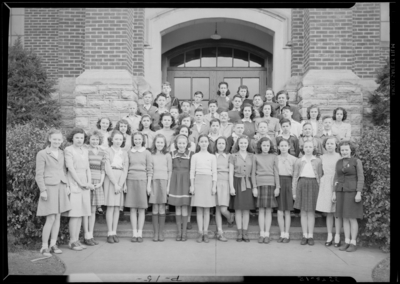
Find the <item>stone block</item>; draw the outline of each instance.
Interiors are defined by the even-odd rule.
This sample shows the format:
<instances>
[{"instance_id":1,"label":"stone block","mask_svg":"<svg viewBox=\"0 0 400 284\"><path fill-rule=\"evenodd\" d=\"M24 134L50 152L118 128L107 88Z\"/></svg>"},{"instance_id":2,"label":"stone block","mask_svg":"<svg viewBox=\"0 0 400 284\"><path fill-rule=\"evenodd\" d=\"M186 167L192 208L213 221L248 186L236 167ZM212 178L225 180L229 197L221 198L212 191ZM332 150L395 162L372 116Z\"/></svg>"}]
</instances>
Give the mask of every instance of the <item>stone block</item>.
<instances>
[{"instance_id":1,"label":"stone block","mask_svg":"<svg viewBox=\"0 0 400 284\"><path fill-rule=\"evenodd\" d=\"M109 106L110 102L109 100L103 100L93 99L89 99L87 103L87 105L88 107L101 108Z\"/></svg>"},{"instance_id":2,"label":"stone block","mask_svg":"<svg viewBox=\"0 0 400 284\"><path fill-rule=\"evenodd\" d=\"M76 86L76 78L72 77L65 77L63 78L59 78L58 81L57 87L59 92L62 93L73 93L74 90Z\"/></svg>"},{"instance_id":3,"label":"stone block","mask_svg":"<svg viewBox=\"0 0 400 284\"><path fill-rule=\"evenodd\" d=\"M86 96L77 96L75 99L76 106L79 107L85 107L87 102L87 100Z\"/></svg>"},{"instance_id":4,"label":"stone block","mask_svg":"<svg viewBox=\"0 0 400 284\"><path fill-rule=\"evenodd\" d=\"M331 85L327 86L314 86L314 92L318 94L335 94L337 91L338 87L334 85Z\"/></svg>"},{"instance_id":5,"label":"stone block","mask_svg":"<svg viewBox=\"0 0 400 284\"><path fill-rule=\"evenodd\" d=\"M325 99L326 100L322 100L322 99L320 100L303 100L302 108L303 106L303 108L307 108L312 105L323 106L329 105L329 101Z\"/></svg>"},{"instance_id":6,"label":"stone block","mask_svg":"<svg viewBox=\"0 0 400 284\"><path fill-rule=\"evenodd\" d=\"M61 127L64 128L73 128L75 126L75 122L74 119L62 119L61 122Z\"/></svg>"},{"instance_id":7,"label":"stone block","mask_svg":"<svg viewBox=\"0 0 400 284\"><path fill-rule=\"evenodd\" d=\"M105 96L104 95L97 93L99 94L90 94L86 95L88 101L89 100L104 100Z\"/></svg>"},{"instance_id":8,"label":"stone block","mask_svg":"<svg viewBox=\"0 0 400 284\"><path fill-rule=\"evenodd\" d=\"M75 89L75 93L80 94L94 94L98 92L97 86L80 85L77 85Z\"/></svg>"},{"instance_id":9,"label":"stone block","mask_svg":"<svg viewBox=\"0 0 400 284\"><path fill-rule=\"evenodd\" d=\"M134 89L135 88L131 85L108 85L107 88L111 90L120 90L133 91Z\"/></svg>"},{"instance_id":10,"label":"stone block","mask_svg":"<svg viewBox=\"0 0 400 284\"><path fill-rule=\"evenodd\" d=\"M133 78L132 74L128 71L123 69L90 69L84 71L76 80L76 85L133 85Z\"/></svg>"},{"instance_id":11,"label":"stone block","mask_svg":"<svg viewBox=\"0 0 400 284\"><path fill-rule=\"evenodd\" d=\"M102 113L101 112L99 108L81 108L77 107L76 106L75 111L76 116L98 116Z\"/></svg>"},{"instance_id":12,"label":"stone block","mask_svg":"<svg viewBox=\"0 0 400 284\"><path fill-rule=\"evenodd\" d=\"M111 109L114 110L120 111L127 110L129 106L129 102L127 101L115 100L111 102Z\"/></svg>"},{"instance_id":13,"label":"stone block","mask_svg":"<svg viewBox=\"0 0 400 284\"><path fill-rule=\"evenodd\" d=\"M86 117L76 117L75 120L75 126L77 127L84 128L88 128L89 126L89 119Z\"/></svg>"},{"instance_id":14,"label":"stone block","mask_svg":"<svg viewBox=\"0 0 400 284\"><path fill-rule=\"evenodd\" d=\"M289 102L297 102L297 91L288 91L289 98Z\"/></svg>"},{"instance_id":15,"label":"stone block","mask_svg":"<svg viewBox=\"0 0 400 284\"><path fill-rule=\"evenodd\" d=\"M76 96L76 94L72 92L70 93L61 93L60 95L60 99L72 99L70 98L74 99Z\"/></svg>"},{"instance_id":16,"label":"stone block","mask_svg":"<svg viewBox=\"0 0 400 284\"><path fill-rule=\"evenodd\" d=\"M302 76L292 76L286 83L284 87L285 90L295 90L297 91L301 86Z\"/></svg>"},{"instance_id":17,"label":"stone block","mask_svg":"<svg viewBox=\"0 0 400 284\"><path fill-rule=\"evenodd\" d=\"M312 69L307 71L303 77L302 82L303 86L326 85L324 86L331 85L352 85L357 84L360 79L355 73L350 70L316 70Z\"/></svg>"},{"instance_id":18,"label":"stone block","mask_svg":"<svg viewBox=\"0 0 400 284\"><path fill-rule=\"evenodd\" d=\"M362 118L362 114L351 114L350 116L350 120L351 124L353 124L357 125L361 124L363 116Z\"/></svg>"},{"instance_id":19,"label":"stone block","mask_svg":"<svg viewBox=\"0 0 400 284\"><path fill-rule=\"evenodd\" d=\"M308 87L303 87L298 91L298 95L301 99L306 100L309 98L313 97L314 93L314 87L310 87L312 86Z\"/></svg>"},{"instance_id":20,"label":"stone block","mask_svg":"<svg viewBox=\"0 0 400 284\"><path fill-rule=\"evenodd\" d=\"M138 96L132 91L122 91L121 96L121 98L128 100L132 100L136 101L138 100Z\"/></svg>"},{"instance_id":21,"label":"stone block","mask_svg":"<svg viewBox=\"0 0 400 284\"><path fill-rule=\"evenodd\" d=\"M100 91L99 94L103 96L104 96L105 99L118 99L121 92L122 91L116 90L103 90L105 91Z\"/></svg>"},{"instance_id":22,"label":"stone block","mask_svg":"<svg viewBox=\"0 0 400 284\"><path fill-rule=\"evenodd\" d=\"M60 101L60 105L63 106L74 106L75 104L75 100L71 98L69 99L61 99Z\"/></svg>"},{"instance_id":23,"label":"stone block","mask_svg":"<svg viewBox=\"0 0 400 284\"><path fill-rule=\"evenodd\" d=\"M62 117L62 119L69 118L74 118L75 116L74 107L72 106L61 106L60 109L60 113Z\"/></svg>"},{"instance_id":24,"label":"stone block","mask_svg":"<svg viewBox=\"0 0 400 284\"><path fill-rule=\"evenodd\" d=\"M361 91L360 87L356 86L339 86L337 92L340 93L361 93Z\"/></svg>"}]
</instances>

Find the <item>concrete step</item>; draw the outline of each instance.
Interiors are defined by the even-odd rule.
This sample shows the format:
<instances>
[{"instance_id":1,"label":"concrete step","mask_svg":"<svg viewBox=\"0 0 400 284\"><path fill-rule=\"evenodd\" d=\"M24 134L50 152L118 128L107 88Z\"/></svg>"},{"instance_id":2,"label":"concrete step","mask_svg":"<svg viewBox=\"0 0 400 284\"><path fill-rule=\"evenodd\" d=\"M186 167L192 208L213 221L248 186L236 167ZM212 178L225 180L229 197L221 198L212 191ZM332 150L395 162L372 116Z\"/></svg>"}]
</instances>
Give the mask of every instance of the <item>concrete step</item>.
<instances>
[{"instance_id":1,"label":"concrete step","mask_svg":"<svg viewBox=\"0 0 400 284\"><path fill-rule=\"evenodd\" d=\"M118 224L117 236L124 238L132 238L132 228L130 222L120 221ZM96 222L94 230L94 237L99 238L107 238L107 227L105 221L100 220ZM176 224L172 223L165 223L164 234L165 238L176 238L177 231ZM315 227L313 235L315 240L325 240L327 236L327 232L325 227ZM257 240L259 236L259 225L250 224L248 228L248 235L250 240ZM225 225L223 225L224 234L226 238L232 240L236 239L237 233L236 225L230 229ZM150 222L145 222L142 234L143 238L153 238L153 226ZM302 237L302 232L301 227L290 227L290 238L293 240L300 240ZM192 229L187 231L187 235L188 239L196 239L198 235L197 223L192 223ZM281 234L278 226L271 226L270 233L270 238L277 240ZM210 223L208 234L210 238L215 238L215 233L217 230L216 225L211 225Z\"/></svg>"}]
</instances>

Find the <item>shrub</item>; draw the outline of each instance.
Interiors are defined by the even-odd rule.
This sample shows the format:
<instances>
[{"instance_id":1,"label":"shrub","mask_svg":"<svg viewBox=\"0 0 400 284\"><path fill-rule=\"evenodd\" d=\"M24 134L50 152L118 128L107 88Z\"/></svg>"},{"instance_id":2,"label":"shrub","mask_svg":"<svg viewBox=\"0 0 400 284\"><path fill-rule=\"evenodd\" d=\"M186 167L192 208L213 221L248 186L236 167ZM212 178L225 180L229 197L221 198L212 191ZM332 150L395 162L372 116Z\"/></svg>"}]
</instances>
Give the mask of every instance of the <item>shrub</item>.
<instances>
[{"instance_id":1,"label":"shrub","mask_svg":"<svg viewBox=\"0 0 400 284\"><path fill-rule=\"evenodd\" d=\"M19 38L13 46L9 48L8 57L7 106L7 123L12 125L17 124L23 124L30 121L34 121L43 127L45 125L58 127L60 124L61 116L59 103L51 98L51 93L55 91L54 87L55 82L47 77L46 71L41 64L40 59L37 55L23 48Z\"/></svg>"},{"instance_id":2,"label":"shrub","mask_svg":"<svg viewBox=\"0 0 400 284\"><path fill-rule=\"evenodd\" d=\"M379 244L384 251L390 250L390 136L388 127L375 127L373 128L364 130L356 151L356 156L362 161L364 170L365 182L363 197L364 213L365 225L360 226L360 237L369 244Z\"/></svg>"},{"instance_id":3,"label":"shrub","mask_svg":"<svg viewBox=\"0 0 400 284\"><path fill-rule=\"evenodd\" d=\"M40 128L35 123L30 123L23 125L8 126L6 132L6 172L7 194L7 224L8 234L12 235L8 241L13 243L13 245L28 245L34 242L40 242L41 235L43 226L45 222L45 217L37 217L36 214L38 200L40 192L35 180L36 156L39 151L45 148L45 139L48 127ZM61 217L61 222L59 240L62 241L67 239L67 227L68 218ZM66 143L64 138L63 146L65 147Z\"/></svg>"}]
</instances>

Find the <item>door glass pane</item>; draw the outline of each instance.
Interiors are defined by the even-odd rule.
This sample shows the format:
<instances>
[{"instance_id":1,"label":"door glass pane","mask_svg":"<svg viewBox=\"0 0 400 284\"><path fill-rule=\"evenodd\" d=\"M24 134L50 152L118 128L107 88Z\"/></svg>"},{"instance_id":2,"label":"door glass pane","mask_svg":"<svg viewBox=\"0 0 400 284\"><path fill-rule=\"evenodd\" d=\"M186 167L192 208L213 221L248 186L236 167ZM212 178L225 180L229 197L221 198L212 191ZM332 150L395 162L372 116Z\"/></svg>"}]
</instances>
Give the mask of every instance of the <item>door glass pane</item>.
<instances>
[{"instance_id":1,"label":"door glass pane","mask_svg":"<svg viewBox=\"0 0 400 284\"><path fill-rule=\"evenodd\" d=\"M249 98L253 98L253 95L258 93L259 95L260 91L260 82L259 78L243 78L243 85L246 85L248 88L250 94Z\"/></svg>"},{"instance_id":2,"label":"door glass pane","mask_svg":"<svg viewBox=\"0 0 400 284\"><path fill-rule=\"evenodd\" d=\"M190 82L191 84L191 78L174 78L174 95L179 99L186 100L190 100L191 98L191 87Z\"/></svg>"},{"instance_id":3,"label":"door glass pane","mask_svg":"<svg viewBox=\"0 0 400 284\"><path fill-rule=\"evenodd\" d=\"M197 91L201 91L203 94L203 100L208 100L210 99L209 90L210 89L209 82L209 78L192 78L193 89L193 93L192 95Z\"/></svg>"},{"instance_id":4,"label":"door glass pane","mask_svg":"<svg viewBox=\"0 0 400 284\"><path fill-rule=\"evenodd\" d=\"M224 82L227 82L229 86L229 90L231 94L230 97L231 98L236 94L238 89L241 84L241 78L224 78Z\"/></svg>"},{"instance_id":5,"label":"door glass pane","mask_svg":"<svg viewBox=\"0 0 400 284\"><path fill-rule=\"evenodd\" d=\"M234 49L234 61L233 63L234 67L247 67L249 66L248 57L248 52L236 49Z\"/></svg>"},{"instance_id":6,"label":"door glass pane","mask_svg":"<svg viewBox=\"0 0 400 284\"><path fill-rule=\"evenodd\" d=\"M230 48L218 47L217 52L218 53L217 62L218 67L232 67L232 48Z\"/></svg>"},{"instance_id":7,"label":"door glass pane","mask_svg":"<svg viewBox=\"0 0 400 284\"><path fill-rule=\"evenodd\" d=\"M200 49L194 49L196 50L187 51L186 54L186 63L185 67L200 67Z\"/></svg>"},{"instance_id":8,"label":"door glass pane","mask_svg":"<svg viewBox=\"0 0 400 284\"><path fill-rule=\"evenodd\" d=\"M264 59L253 54L250 54L250 67L263 67L264 65Z\"/></svg>"},{"instance_id":9,"label":"door glass pane","mask_svg":"<svg viewBox=\"0 0 400 284\"><path fill-rule=\"evenodd\" d=\"M204 67L216 67L216 47L213 47L209 48L204 48L202 49L202 53L201 66Z\"/></svg>"},{"instance_id":10,"label":"door glass pane","mask_svg":"<svg viewBox=\"0 0 400 284\"><path fill-rule=\"evenodd\" d=\"M184 67L184 53L183 53L181 54L180 54L170 59L170 66L173 67Z\"/></svg>"}]
</instances>

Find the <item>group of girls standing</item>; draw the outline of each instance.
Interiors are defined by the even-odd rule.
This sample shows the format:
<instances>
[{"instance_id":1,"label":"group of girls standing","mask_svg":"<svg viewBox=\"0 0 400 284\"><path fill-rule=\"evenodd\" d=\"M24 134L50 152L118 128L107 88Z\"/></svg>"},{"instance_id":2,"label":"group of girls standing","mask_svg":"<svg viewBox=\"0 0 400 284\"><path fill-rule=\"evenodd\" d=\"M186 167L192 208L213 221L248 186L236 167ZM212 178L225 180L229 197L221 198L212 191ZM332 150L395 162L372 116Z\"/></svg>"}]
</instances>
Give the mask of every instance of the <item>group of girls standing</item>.
<instances>
[{"instance_id":1,"label":"group of girls standing","mask_svg":"<svg viewBox=\"0 0 400 284\"><path fill-rule=\"evenodd\" d=\"M197 242L209 242L210 209L214 207L217 226L216 238L226 243L222 225L222 215L226 218L229 227L237 226L237 242L249 242L248 229L250 210L258 209L258 217L260 232L258 243L271 243L270 232L273 208L277 209L278 222L281 234L277 242L288 243L292 208L301 210L302 244L314 245L313 234L316 210L327 213L328 246L333 244L341 250L355 251L358 228L357 218L362 218L363 211L361 199L364 178L361 161L351 156L355 151L349 140L349 127L343 123L348 113L342 108L335 109L333 117L324 117L321 124L319 108L312 105L307 111L307 119L300 124L293 119L296 108L287 104L287 92L281 91L275 96L280 103L276 103L272 90L267 90L265 97L256 94L251 102L247 86L241 86L230 107L228 83L220 82L217 99L208 103L209 113L204 117L205 107L197 107L190 116L191 105L178 100L169 94L171 90L169 84L163 84L163 92L157 96L153 105L153 96L150 91L143 94L144 104L139 106L136 101L129 104L129 114L118 122L114 129L109 118L100 118L96 130L86 133L83 129L75 128L67 135L67 141L72 144L61 151L63 136L59 130L50 130L47 139L48 147L37 154L36 180L41 192L38 207L37 216L47 216L43 230L41 254L62 253L56 244L61 215L69 217L70 249L79 251L98 244L93 235L97 207L106 206L107 243L118 243L117 228L120 212L125 207L130 208L130 219L132 227L132 242L141 242L146 209L152 204L153 241L164 241L164 230L166 206L175 206L177 230L176 241L186 241L191 208L196 206L198 231ZM302 129L301 135L294 135L293 126L297 123ZM341 245L340 230L343 225L346 240ZM83 222L84 240L80 243L79 234ZM336 230L335 239L332 232L334 218ZM231 124L238 114L240 118ZM50 247L48 243L51 234Z\"/></svg>"}]
</instances>

